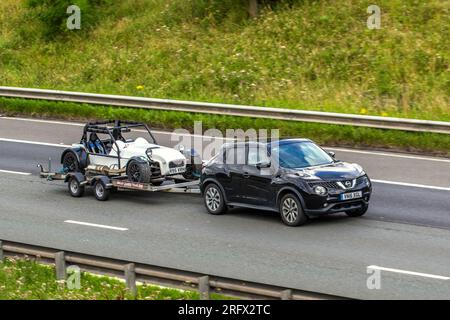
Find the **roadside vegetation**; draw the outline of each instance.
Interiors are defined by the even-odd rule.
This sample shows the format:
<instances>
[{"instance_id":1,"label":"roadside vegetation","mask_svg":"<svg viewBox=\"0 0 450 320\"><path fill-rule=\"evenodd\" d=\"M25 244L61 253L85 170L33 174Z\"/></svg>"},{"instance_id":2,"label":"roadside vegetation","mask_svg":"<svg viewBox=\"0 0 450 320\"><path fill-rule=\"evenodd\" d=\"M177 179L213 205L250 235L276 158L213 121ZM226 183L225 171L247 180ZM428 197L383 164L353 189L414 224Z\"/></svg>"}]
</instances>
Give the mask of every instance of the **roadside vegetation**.
<instances>
[{"instance_id":1,"label":"roadside vegetation","mask_svg":"<svg viewBox=\"0 0 450 320\"><path fill-rule=\"evenodd\" d=\"M46 0L1 0L0 5L0 83L4 85L132 95L293 108L441 120L450 120L450 1L384 0L376 1L382 12L381 30L369 30L366 25L368 14L365 9L374 1L289 0L267 1L257 19L248 19L246 0L129 0L125 1L93 0L54 1L56 9ZM67 15L62 9L67 4L78 4L84 13L81 30L69 31L64 28Z\"/></svg>"},{"instance_id":2,"label":"roadside vegetation","mask_svg":"<svg viewBox=\"0 0 450 320\"><path fill-rule=\"evenodd\" d=\"M450 19L450 1L377 0L382 12L381 30L369 30L366 25L370 1L297 0L265 1L257 19L248 18L246 0L129 0L125 1L99 0L60 0L52 2L45 0L1 0L0 5L0 85L30 87L163 98L242 104L312 110L450 121ZM280 128L283 136L305 136L324 144L379 148L393 148L407 151L450 154L449 137L445 135L410 133L396 131L305 123L156 111L130 110L76 105L0 99L0 113L85 119L118 117L145 121L160 128L191 127L194 120L203 120L205 128ZM82 10L82 30L68 31L65 27L66 14L60 10L70 3L79 5Z\"/></svg>"},{"instance_id":3,"label":"roadside vegetation","mask_svg":"<svg viewBox=\"0 0 450 320\"><path fill-rule=\"evenodd\" d=\"M0 300L132 300L136 299L130 295L123 282L113 278L94 275L82 272L81 277L81 288L70 290L62 284L55 281L55 271L53 266L40 264L32 260L27 259L7 258L2 264L0 261ZM143 285L138 287L137 300L199 300L199 293L192 291L186 291L157 287L159 286ZM227 298L213 293L212 299L222 299Z\"/></svg>"},{"instance_id":4,"label":"roadside vegetation","mask_svg":"<svg viewBox=\"0 0 450 320\"><path fill-rule=\"evenodd\" d=\"M279 129L281 137L307 137L322 145L333 146L346 146L356 148L374 148L399 150L417 153L424 153L450 157L450 135L425 133L418 133L338 125L323 125L314 123L285 121L216 115L206 115L173 111L147 110L132 108L122 108L103 106L72 103L0 98L0 113L9 116L30 116L35 117L71 120L120 119L147 122L151 127L166 130L180 128L193 129L194 121L202 121L203 129L216 128L223 131L230 128L241 129Z\"/></svg>"}]
</instances>

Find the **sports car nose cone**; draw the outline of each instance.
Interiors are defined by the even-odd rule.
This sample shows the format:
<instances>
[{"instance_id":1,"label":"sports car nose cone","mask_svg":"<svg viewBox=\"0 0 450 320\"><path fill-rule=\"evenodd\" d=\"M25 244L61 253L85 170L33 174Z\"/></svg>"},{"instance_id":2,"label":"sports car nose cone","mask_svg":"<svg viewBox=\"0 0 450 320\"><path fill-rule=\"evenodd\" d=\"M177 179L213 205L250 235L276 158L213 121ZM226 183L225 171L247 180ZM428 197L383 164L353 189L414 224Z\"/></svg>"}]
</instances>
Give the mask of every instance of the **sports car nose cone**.
<instances>
[{"instance_id":1,"label":"sports car nose cone","mask_svg":"<svg viewBox=\"0 0 450 320\"><path fill-rule=\"evenodd\" d=\"M315 176L323 180L337 180L354 179L361 175L362 171L359 167L349 163L341 162L322 167L314 168L309 171L310 174Z\"/></svg>"}]
</instances>

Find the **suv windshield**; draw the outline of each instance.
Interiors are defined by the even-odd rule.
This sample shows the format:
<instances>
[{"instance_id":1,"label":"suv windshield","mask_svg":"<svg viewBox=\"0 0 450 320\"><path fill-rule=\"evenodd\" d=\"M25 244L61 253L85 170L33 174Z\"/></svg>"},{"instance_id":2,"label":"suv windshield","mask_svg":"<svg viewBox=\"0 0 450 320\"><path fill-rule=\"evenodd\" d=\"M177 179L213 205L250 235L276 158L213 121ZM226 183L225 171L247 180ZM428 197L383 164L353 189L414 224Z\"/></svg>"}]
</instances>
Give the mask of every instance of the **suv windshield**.
<instances>
[{"instance_id":1,"label":"suv windshield","mask_svg":"<svg viewBox=\"0 0 450 320\"><path fill-rule=\"evenodd\" d=\"M300 142L284 143L274 147L272 147L272 154L278 154L279 162L281 167L288 168L303 168L311 166L315 166L329 164L334 162L333 158L329 155L322 149L312 142L308 141L302 141Z\"/></svg>"}]
</instances>

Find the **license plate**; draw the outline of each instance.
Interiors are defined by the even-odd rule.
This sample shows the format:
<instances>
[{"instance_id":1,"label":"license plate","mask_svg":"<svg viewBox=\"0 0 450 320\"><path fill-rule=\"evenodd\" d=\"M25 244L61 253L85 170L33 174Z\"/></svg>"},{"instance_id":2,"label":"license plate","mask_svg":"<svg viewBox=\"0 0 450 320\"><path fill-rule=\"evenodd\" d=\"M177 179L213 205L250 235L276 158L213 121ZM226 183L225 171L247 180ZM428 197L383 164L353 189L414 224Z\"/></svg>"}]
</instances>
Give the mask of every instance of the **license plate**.
<instances>
[{"instance_id":1,"label":"license plate","mask_svg":"<svg viewBox=\"0 0 450 320\"><path fill-rule=\"evenodd\" d=\"M185 168L183 167L179 167L181 168L175 168L169 169L169 173L172 174L182 173L185 172Z\"/></svg>"},{"instance_id":2,"label":"license plate","mask_svg":"<svg viewBox=\"0 0 450 320\"><path fill-rule=\"evenodd\" d=\"M356 191L358 192L345 193L340 195L340 200L349 200L359 198L363 197L362 196L362 191Z\"/></svg>"}]
</instances>

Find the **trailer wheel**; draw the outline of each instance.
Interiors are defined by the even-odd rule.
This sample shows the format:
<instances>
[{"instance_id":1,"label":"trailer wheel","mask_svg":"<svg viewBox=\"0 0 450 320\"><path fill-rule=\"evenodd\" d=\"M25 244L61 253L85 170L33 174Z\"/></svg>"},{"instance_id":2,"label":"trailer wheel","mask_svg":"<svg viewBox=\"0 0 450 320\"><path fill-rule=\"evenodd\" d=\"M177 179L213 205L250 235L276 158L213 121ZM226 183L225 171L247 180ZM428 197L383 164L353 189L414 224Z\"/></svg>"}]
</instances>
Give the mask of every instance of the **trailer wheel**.
<instances>
[{"instance_id":1,"label":"trailer wheel","mask_svg":"<svg viewBox=\"0 0 450 320\"><path fill-rule=\"evenodd\" d=\"M72 197L82 197L84 194L85 189L75 177L71 177L68 183L68 188L69 192Z\"/></svg>"},{"instance_id":2,"label":"trailer wheel","mask_svg":"<svg viewBox=\"0 0 450 320\"><path fill-rule=\"evenodd\" d=\"M130 181L144 183L149 183L151 178L151 171L150 167L147 162L142 162L135 160L131 160L127 167L126 173Z\"/></svg>"},{"instance_id":3,"label":"trailer wheel","mask_svg":"<svg viewBox=\"0 0 450 320\"><path fill-rule=\"evenodd\" d=\"M110 194L110 190L106 188L106 187L102 181L101 180L97 180L94 185L94 194L97 200L101 201L105 201L108 200Z\"/></svg>"}]
</instances>

